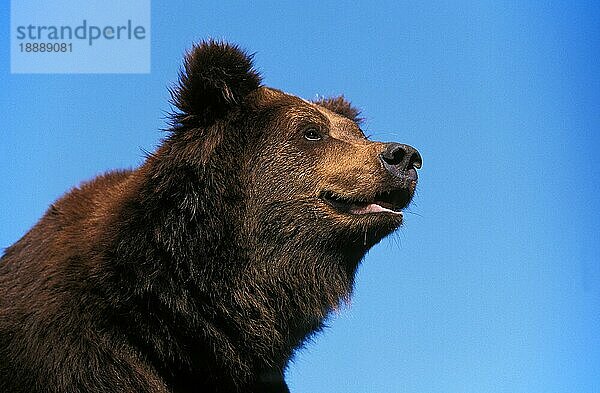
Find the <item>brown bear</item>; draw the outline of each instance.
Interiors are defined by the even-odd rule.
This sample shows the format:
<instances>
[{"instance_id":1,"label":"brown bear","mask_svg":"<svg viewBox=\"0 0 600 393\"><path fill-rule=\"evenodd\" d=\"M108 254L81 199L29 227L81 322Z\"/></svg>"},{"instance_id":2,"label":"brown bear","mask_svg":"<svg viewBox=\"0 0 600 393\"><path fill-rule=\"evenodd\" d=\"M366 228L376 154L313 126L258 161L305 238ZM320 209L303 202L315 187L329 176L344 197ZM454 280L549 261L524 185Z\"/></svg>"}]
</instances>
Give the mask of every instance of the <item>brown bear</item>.
<instances>
[{"instance_id":1,"label":"brown bear","mask_svg":"<svg viewBox=\"0 0 600 393\"><path fill-rule=\"evenodd\" d=\"M369 141L361 130L357 110L341 97L310 102L263 85L250 56L234 45L209 40L196 46L187 54L177 87L172 90L172 101L177 109L164 142L138 169L109 172L75 188L51 205L39 222L15 244L7 248L0 262L0 392L288 392L283 375L292 354L304 341L320 329L325 316L350 294L356 269L367 250L402 224L402 209L410 204L422 158L414 148L401 144Z\"/></svg>"}]
</instances>

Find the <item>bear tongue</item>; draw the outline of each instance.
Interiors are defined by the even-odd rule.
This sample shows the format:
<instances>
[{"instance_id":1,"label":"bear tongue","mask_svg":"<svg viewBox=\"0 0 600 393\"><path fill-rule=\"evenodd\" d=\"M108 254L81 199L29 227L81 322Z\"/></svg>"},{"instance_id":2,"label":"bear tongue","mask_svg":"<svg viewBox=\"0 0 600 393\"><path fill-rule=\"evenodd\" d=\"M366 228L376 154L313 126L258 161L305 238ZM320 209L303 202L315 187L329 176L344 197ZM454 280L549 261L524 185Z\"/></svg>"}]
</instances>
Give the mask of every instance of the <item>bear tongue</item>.
<instances>
[{"instance_id":1,"label":"bear tongue","mask_svg":"<svg viewBox=\"0 0 600 393\"><path fill-rule=\"evenodd\" d=\"M370 203L366 204L355 204L351 205L350 209L350 213L359 215L363 214L384 213L391 213L399 215L403 215L401 211L395 211L384 207L379 204L375 203Z\"/></svg>"}]
</instances>

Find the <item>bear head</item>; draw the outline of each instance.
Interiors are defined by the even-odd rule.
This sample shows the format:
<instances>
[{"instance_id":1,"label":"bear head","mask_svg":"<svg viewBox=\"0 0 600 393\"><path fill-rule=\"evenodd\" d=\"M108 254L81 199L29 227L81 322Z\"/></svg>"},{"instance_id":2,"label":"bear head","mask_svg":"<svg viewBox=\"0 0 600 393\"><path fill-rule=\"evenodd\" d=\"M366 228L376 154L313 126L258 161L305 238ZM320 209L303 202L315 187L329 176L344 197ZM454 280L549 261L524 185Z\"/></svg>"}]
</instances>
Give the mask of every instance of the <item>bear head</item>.
<instances>
[{"instance_id":1,"label":"bear head","mask_svg":"<svg viewBox=\"0 0 600 393\"><path fill-rule=\"evenodd\" d=\"M297 250L293 244L309 242L315 248L340 247L355 254L349 261L352 266L372 246L401 225L402 211L411 201L417 182L416 170L423 164L419 153L408 145L370 141L363 133L358 110L342 97L322 99L311 102L272 88L261 86L261 76L253 69L252 58L237 47L226 43L208 41L197 45L187 54L177 87L172 90L173 103L179 110L173 115L172 142L169 147L181 146L180 155L189 165L208 176L219 186L220 199L234 202L239 224L236 229L246 228L244 241L250 244L260 239L279 246L292 246L289 251Z\"/></svg>"}]
</instances>

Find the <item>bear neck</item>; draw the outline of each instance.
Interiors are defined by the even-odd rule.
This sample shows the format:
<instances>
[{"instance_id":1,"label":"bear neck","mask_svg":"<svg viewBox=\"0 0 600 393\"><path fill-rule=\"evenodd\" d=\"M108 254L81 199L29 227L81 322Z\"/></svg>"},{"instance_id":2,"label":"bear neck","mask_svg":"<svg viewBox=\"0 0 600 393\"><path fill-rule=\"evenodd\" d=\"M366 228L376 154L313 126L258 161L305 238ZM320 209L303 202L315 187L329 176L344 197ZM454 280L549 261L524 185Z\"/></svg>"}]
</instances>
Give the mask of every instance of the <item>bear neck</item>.
<instances>
[{"instance_id":1,"label":"bear neck","mask_svg":"<svg viewBox=\"0 0 600 393\"><path fill-rule=\"evenodd\" d=\"M113 290L121 295L116 307L126 310L127 318L121 322L128 327L129 341L134 343L155 362L157 370L179 370L171 376L173 381L194 381L195 371L218 365L224 374L243 385L251 375L282 373L295 349L309 336L320 330L324 320L351 292L355 270L365 250L346 250L330 242L306 249L306 236L316 236L308 231L291 238L282 238L270 228L273 223L267 221L248 226L242 186L232 178L225 178L228 162L207 162L203 167L161 157L171 151L167 143L139 169L133 173L131 181L137 184L129 198L121 204L112 254L120 284ZM188 332L184 336L174 332Z\"/></svg>"}]
</instances>

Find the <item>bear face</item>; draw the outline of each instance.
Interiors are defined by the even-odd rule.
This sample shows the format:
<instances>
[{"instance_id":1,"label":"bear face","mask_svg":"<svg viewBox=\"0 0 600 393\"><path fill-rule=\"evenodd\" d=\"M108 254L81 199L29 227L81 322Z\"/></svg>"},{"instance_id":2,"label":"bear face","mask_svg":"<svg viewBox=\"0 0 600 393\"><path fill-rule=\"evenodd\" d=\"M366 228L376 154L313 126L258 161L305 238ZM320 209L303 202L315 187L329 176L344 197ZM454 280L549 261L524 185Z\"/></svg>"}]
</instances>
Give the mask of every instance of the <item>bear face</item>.
<instances>
[{"instance_id":1,"label":"bear face","mask_svg":"<svg viewBox=\"0 0 600 393\"><path fill-rule=\"evenodd\" d=\"M302 225L328 243L343 238L345 248L354 248L360 256L369 248L403 223L401 209L408 205L415 190L417 178L414 167L422 165L419 153L407 146L399 147L404 155L411 154L400 173L395 173L387 168L382 157L389 145L384 143L368 141L360 128L356 110L341 97L312 103L273 89L262 88L250 98L257 101L261 119L266 119L259 134L258 147L250 148L256 154L251 158L254 183L250 185L256 197L247 198L251 201L261 201L259 206L254 207L263 222L268 222L270 216L287 222L306 223L314 222L314 226ZM264 155L264 148L274 155ZM321 228L328 228L325 233Z\"/></svg>"},{"instance_id":2,"label":"bear face","mask_svg":"<svg viewBox=\"0 0 600 393\"><path fill-rule=\"evenodd\" d=\"M367 250L402 224L401 210L408 205L414 193L422 157L411 146L370 141L362 133L357 110L341 97L310 102L261 84L260 75L253 69L251 56L230 44L208 41L195 46L186 57L177 86L172 89L172 102L177 108L167 137L138 169L103 175L62 196L24 237L7 249L0 262L0 391L55 392L69 391L212 392L288 392L282 375L295 350L322 326L323 320L351 293L355 270Z\"/></svg>"}]
</instances>

